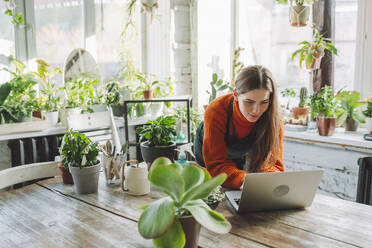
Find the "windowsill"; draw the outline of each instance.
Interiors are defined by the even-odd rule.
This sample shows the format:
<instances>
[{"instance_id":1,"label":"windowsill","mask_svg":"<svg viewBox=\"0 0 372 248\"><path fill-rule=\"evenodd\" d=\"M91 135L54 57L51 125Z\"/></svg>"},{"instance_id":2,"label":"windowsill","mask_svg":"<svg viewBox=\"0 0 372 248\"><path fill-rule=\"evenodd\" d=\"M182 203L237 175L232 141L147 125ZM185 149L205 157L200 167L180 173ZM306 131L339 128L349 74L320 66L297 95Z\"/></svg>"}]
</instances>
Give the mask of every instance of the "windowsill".
<instances>
[{"instance_id":1,"label":"windowsill","mask_svg":"<svg viewBox=\"0 0 372 248\"><path fill-rule=\"evenodd\" d=\"M368 130L360 128L357 132L345 132L343 128L337 128L332 136L320 136L316 130L304 131L292 131L284 130L284 140L291 140L303 142L308 143L315 143L328 145L333 146L337 146L345 148L350 148L368 150L372 150L372 142L363 139L363 135L368 132L366 131Z\"/></svg>"}]
</instances>

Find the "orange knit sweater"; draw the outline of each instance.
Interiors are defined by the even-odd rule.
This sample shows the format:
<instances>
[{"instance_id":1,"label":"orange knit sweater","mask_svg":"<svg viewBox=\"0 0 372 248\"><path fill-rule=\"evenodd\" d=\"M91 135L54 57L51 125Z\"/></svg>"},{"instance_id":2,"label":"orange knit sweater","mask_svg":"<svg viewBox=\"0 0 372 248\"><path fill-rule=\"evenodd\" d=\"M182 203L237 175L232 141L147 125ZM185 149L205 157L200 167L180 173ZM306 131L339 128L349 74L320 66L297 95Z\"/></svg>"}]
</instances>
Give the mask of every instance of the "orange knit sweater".
<instances>
[{"instance_id":1,"label":"orange knit sweater","mask_svg":"<svg viewBox=\"0 0 372 248\"><path fill-rule=\"evenodd\" d=\"M226 187L239 189L244 179L246 172L238 169L233 161L228 159L225 138L227 112L229 104L234 94L228 94L215 99L208 107L204 116L204 129L203 152L203 156L206 167L212 176L216 176L222 173L226 173L228 177L222 186ZM234 100L233 109L233 113L230 120L229 140L234 140L246 137L251 131L255 123L250 122L240 113L238 102ZM282 161L283 139L283 127L280 130L280 147L279 154L274 154L267 165L261 166L260 172L269 172L284 171L284 167Z\"/></svg>"}]
</instances>

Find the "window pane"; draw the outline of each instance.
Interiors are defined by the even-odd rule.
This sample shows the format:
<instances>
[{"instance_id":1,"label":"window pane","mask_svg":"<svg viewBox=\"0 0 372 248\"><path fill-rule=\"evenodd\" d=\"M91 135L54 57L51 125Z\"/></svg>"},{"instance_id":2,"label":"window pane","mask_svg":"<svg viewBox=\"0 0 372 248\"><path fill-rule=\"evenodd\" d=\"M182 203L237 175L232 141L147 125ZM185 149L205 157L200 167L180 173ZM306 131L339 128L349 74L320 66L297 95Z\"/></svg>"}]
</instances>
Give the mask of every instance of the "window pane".
<instances>
[{"instance_id":1,"label":"window pane","mask_svg":"<svg viewBox=\"0 0 372 248\"><path fill-rule=\"evenodd\" d=\"M8 58L6 58L10 55L14 56L15 52L14 32L14 28L12 24L11 23L11 17L7 16L3 14L6 8L6 3L2 1L0 1L0 31L1 29L0 36L0 68L3 68L4 66L8 66ZM0 84L5 82L9 80L10 78L10 74L4 71L0 71Z\"/></svg>"},{"instance_id":2,"label":"window pane","mask_svg":"<svg viewBox=\"0 0 372 248\"><path fill-rule=\"evenodd\" d=\"M241 58L245 65L259 64L268 68L273 74L279 86L280 90L288 87L296 89L298 91L301 86L309 86L310 74L304 69L300 69L296 58L293 62L290 55L297 49L297 44L302 41L311 39L312 29L307 27L305 28L292 27L289 22L289 6L272 3L268 1L262 1L258 0L248 1L241 0L239 3L239 45L245 49L242 54Z\"/></svg>"},{"instance_id":3,"label":"window pane","mask_svg":"<svg viewBox=\"0 0 372 248\"><path fill-rule=\"evenodd\" d=\"M76 48L84 48L83 35L83 29L82 8L83 0L34 0L35 16L35 24L37 57L41 58L53 65L62 67L65 60L71 51Z\"/></svg>"},{"instance_id":4,"label":"window pane","mask_svg":"<svg viewBox=\"0 0 372 248\"><path fill-rule=\"evenodd\" d=\"M96 30L97 52L97 58L103 80L107 81L110 78L116 75L120 70L123 63L118 64L125 61L123 56L124 50L130 51L131 55L133 56L134 60L138 62L139 56L140 42L137 34L140 30L130 27L127 32L125 46L121 36L127 21L127 11L128 1L118 0L104 0L95 2Z\"/></svg>"},{"instance_id":5,"label":"window pane","mask_svg":"<svg viewBox=\"0 0 372 248\"><path fill-rule=\"evenodd\" d=\"M212 73L217 73L219 77L228 80L230 77L230 44L231 40L230 27L230 1L222 0L203 0L198 2L198 55L198 82L199 102L199 106L201 106L208 103L208 98L205 90L210 90L210 83L212 80Z\"/></svg>"},{"instance_id":6,"label":"window pane","mask_svg":"<svg viewBox=\"0 0 372 248\"><path fill-rule=\"evenodd\" d=\"M342 88L353 90L354 86L354 73L356 40L357 18L357 0L343 0L341 1L336 1L335 18L335 45L339 50L340 54L335 57L336 64L335 65L335 80L334 85L336 91Z\"/></svg>"}]
</instances>

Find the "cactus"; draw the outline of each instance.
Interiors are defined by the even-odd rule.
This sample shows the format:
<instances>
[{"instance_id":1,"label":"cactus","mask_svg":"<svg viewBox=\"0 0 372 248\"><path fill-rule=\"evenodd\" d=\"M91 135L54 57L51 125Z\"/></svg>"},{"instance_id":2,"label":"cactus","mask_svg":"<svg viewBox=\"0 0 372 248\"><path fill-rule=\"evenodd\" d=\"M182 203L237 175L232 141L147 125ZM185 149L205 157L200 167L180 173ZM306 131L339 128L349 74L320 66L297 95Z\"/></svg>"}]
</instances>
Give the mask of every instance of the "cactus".
<instances>
[{"instance_id":1,"label":"cactus","mask_svg":"<svg viewBox=\"0 0 372 248\"><path fill-rule=\"evenodd\" d=\"M300 98L299 106L300 108L304 108L306 106L306 102L308 97L308 91L306 87L301 87L300 92L299 98Z\"/></svg>"}]
</instances>

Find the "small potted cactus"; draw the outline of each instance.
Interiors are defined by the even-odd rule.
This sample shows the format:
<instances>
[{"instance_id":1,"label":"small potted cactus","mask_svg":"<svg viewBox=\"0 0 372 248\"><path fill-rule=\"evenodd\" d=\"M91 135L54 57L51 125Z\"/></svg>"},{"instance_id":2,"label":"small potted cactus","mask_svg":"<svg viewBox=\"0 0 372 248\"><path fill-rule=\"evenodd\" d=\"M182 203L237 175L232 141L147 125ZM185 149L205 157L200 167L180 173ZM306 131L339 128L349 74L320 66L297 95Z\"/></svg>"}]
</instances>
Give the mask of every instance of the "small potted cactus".
<instances>
[{"instance_id":1,"label":"small potted cactus","mask_svg":"<svg viewBox=\"0 0 372 248\"><path fill-rule=\"evenodd\" d=\"M294 119L299 119L301 116L306 118L308 114L309 110L307 107L306 109L308 97L308 91L306 87L302 87L300 90L300 92L299 99L300 99L298 107L294 107L292 110L293 115Z\"/></svg>"}]
</instances>

